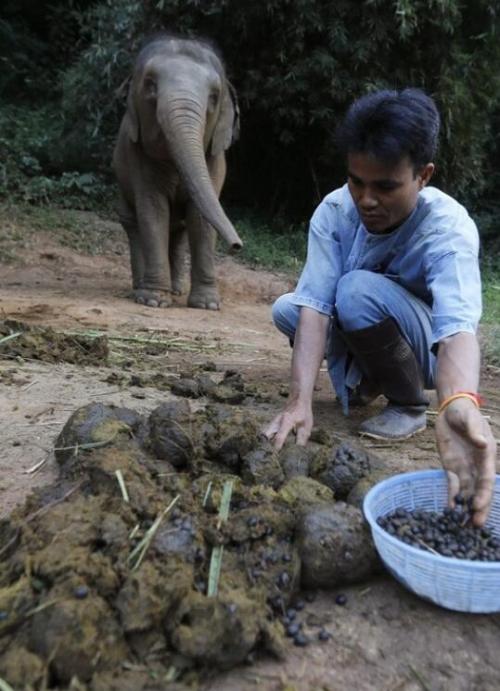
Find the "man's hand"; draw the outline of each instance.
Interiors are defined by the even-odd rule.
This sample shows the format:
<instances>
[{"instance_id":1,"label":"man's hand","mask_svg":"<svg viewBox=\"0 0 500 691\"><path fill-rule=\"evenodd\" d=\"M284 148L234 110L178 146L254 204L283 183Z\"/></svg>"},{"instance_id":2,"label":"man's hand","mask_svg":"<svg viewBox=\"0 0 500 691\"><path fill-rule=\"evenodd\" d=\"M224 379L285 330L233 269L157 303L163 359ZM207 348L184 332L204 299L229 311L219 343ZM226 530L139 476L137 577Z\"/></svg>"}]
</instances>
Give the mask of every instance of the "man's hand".
<instances>
[{"instance_id":1,"label":"man's hand","mask_svg":"<svg viewBox=\"0 0 500 691\"><path fill-rule=\"evenodd\" d=\"M456 495L460 493L467 497L473 496L474 525L480 526L484 524L489 512L495 480L496 460L496 442L488 423L474 403L465 397L453 400L437 418L435 428L438 449L444 469L448 472L449 486L449 497L451 505Z\"/></svg>"},{"instance_id":2,"label":"man's hand","mask_svg":"<svg viewBox=\"0 0 500 691\"><path fill-rule=\"evenodd\" d=\"M305 446L310 436L313 424L312 406L296 401L288 405L283 412L276 416L268 426L263 431L264 435L270 440L272 440L276 450L280 450L284 444L290 432L293 431L296 436L296 444Z\"/></svg>"}]
</instances>

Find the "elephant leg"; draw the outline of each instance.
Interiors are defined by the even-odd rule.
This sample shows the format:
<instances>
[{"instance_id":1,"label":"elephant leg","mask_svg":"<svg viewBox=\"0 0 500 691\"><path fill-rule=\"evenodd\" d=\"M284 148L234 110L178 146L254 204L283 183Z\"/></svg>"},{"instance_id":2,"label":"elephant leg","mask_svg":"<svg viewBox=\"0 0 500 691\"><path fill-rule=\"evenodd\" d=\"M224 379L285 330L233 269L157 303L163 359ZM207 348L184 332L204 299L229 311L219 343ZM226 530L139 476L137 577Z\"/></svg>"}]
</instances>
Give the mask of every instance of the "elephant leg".
<instances>
[{"instance_id":1,"label":"elephant leg","mask_svg":"<svg viewBox=\"0 0 500 691\"><path fill-rule=\"evenodd\" d=\"M220 309L220 297L216 286L215 265L216 232L208 222L204 220L194 206L190 203L187 211L186 220L191 256L191 289L188 299L188 306L196 308L216 310ZM220 155L207 161L208 169L216 195L220 194L225 179L226 167L224 155Z\"/></svg>"},{"instance_id":2,"label":"elephant leg","mask_svg":"<svg viewBox=\"0 0 500 691\"><path fill-rule=\"evenodd\" d=\"M169 227L170 213L168 199L162 195L153 193L150 188L145 190L143 194L138 195L137 209L140 243L142 251L144 267L141 284L134 292L135 301L139 303L154 307L168 307L171 303L171 282L169 260Z\"/></svg>"},{"instance_id":3,"label":"elephant leg","mask_svg":"<svg viewBox=\"0 0 500 691\"><path fill-rule=\"evenodd\" d=\"M136 214L134 210L122 194L120 194L118 206L118 213L120 221L127 235L129 244L131 269L132 273L132 284L134 290L140 287L143 279L144 271L144 261L142 251Z\"/></svg>"},{"instance_id":4,"label":"elephant leg","mask_svg":"<svg viewBox=\"0 0 500 691\"><path fill-rule=\"evenodd\" d=\"M181 295L183 291L183 287L184 277L186 273L187 247L187 241L186 222L178 212L172 214L171 230L170 234L169 255L171 278L172 294L177 295Z\"/></svg>"}]
</instances>

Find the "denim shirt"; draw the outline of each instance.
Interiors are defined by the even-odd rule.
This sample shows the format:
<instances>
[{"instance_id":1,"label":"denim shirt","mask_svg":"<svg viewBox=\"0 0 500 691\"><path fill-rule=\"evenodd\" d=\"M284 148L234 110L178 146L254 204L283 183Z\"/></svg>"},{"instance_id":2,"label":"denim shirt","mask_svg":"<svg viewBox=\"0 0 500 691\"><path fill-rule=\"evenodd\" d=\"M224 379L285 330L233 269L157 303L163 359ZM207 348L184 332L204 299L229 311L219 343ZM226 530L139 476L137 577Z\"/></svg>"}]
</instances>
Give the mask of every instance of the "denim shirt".
<instances>
[{"instance_id":1,"label":"denim shirt","mask_svg":"<svg viewBox=\"0 0 500 691\"><path fill-rule=\"evenodd\" d=\"M464 207L451 197L433 187L426 187L420 192L415 209L402 225L389 234L376 234L368 232L361 220L346 184L326 196L313 214L309 231L307 260L294 293L293 301L296 305L309 307L329 316L335 315L336 287L341 276L356 269L378 272L395 281L429 305L432 311L432 337L434 346L447 337L459 332L475 333L481 314L481 284L478 260L479 240L476 226ZM335 386L346 408L341 369L338 365ZM342 360L344 355L341 344L336 343L337 360Z\"/></svg>"}]
</instances>

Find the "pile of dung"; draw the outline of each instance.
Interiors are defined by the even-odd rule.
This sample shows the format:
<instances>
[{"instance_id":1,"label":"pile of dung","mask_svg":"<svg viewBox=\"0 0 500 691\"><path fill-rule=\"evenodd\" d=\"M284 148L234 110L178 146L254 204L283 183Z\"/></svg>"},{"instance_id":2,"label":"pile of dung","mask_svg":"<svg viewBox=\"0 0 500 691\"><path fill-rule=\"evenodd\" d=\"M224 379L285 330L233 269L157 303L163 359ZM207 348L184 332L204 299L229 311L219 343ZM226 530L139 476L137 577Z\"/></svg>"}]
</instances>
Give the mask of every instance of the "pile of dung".
<instances>
[{"instance_id":1,"label":"pile of dung","mask_svg":"<svg viewBox=\"0 0 500 691\"><path fill-rule=\"evenodd\" d=\"M109 354L108 341L105 336L91 337L56 332L51 327L30 326L22 322L11 320L0 321L0 357L18 358L42 361L52 363L64 362L82 365L101 365L106 362Z\"/></svg>"},{"instance_id":2,"label":"pile of dung","mask_svg":"<svg viewBox=\"0 0 500 691\"><path fill-rule=\"evenodd\" d=\"M162 391L169 390L176 396L193 399L206 398L211 401L226 404L237 405L247 402L262 402L271 400L273 396L268 392L262 390L262 386L247 384L240 373L232 369L227 369L223 373L219 372L213 363L208 362L201 366L177 373L150 372L138 374L114 371L107 375L104 382L123 387L134 387L136 391L133 396L144 399L145 395L138 394L136 390L146 387L152 387Z\"/></svg>"},{"instance_id":3,"label":"pile of dung","mask_svg":"<svg viewBox=\"0 0 500 691\"><path fill-rule=\"evenodd\" d=\"M379 564L360 510L334 500L333 490L309 476L316 466L323 472L336 457L329 445L312 443L304 450L290 444L277 454L259 433L261 421L250 412L215 404L193 413L186 398L161 404L147 418L132 410L93 403L74 412L56 441L56 459L60 469L58 481L32 495L21 509L0 524L0 676L16 689L64 689L98 691L192 688L199 676L236 666L260 648L281 658L286 650L281 618L301 587L301 572L315 588L366 579Z\"/></svg>"}]
</instances>

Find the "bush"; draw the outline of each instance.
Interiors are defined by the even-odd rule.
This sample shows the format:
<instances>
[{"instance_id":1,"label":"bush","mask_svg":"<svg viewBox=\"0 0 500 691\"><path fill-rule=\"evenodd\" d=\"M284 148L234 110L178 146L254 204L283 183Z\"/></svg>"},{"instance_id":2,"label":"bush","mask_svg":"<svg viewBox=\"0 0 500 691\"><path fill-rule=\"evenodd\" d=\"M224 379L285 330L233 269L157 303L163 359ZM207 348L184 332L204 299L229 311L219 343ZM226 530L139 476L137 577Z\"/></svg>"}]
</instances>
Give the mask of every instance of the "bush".
<instances>
[{"instance_id":1,"label":"bush","mask_svg":"<svg viewBox=\"0 0 500 691\"><path fill-rule=\"evenodd\" d=\"M108 201L111 193L109 183L103 176L92 172L70 171L61 172L53 162L57 160L64 124L56 106L48 105L42 107L10 106L0 109L0 198L14 198L33 203L49 203L68 208L93 209Z\"/></svg>"}]
</instances>

